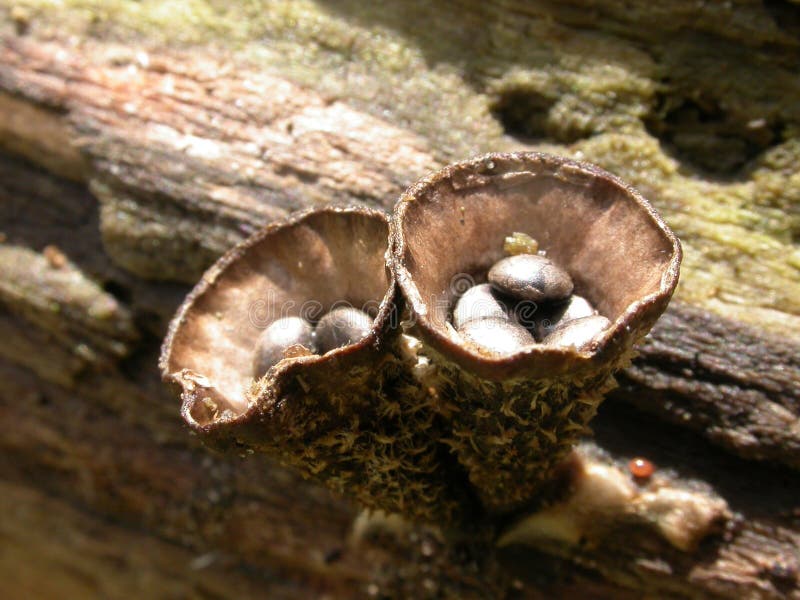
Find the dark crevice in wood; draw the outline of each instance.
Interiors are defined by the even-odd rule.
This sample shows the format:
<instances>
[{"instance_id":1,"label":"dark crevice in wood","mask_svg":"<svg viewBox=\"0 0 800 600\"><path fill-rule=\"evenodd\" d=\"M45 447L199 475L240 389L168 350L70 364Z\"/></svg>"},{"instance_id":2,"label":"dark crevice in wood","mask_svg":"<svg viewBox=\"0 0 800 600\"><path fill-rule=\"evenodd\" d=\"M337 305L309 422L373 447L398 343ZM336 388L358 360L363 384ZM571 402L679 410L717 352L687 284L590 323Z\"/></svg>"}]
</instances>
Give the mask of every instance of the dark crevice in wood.
<instances>
[{"instance_id":1,"label":"dark crevice in wood","mask_svg":"<svg viewBox=\"0 0 800 600\"><path fill-rule=\"evenodd\" d=\"M692 172L701 172L708 178L726 180L740 179L746 177L746 167L750 162L765 151L781 142L784 123L752 120L748 122L740 115L724 111L715 100L707 98L703 99L681 98L669 91L657 98L655 110L645 121L647 128L678 161ZM664 88L670 84L664 81Z\"/></svg>"}]
</instances>

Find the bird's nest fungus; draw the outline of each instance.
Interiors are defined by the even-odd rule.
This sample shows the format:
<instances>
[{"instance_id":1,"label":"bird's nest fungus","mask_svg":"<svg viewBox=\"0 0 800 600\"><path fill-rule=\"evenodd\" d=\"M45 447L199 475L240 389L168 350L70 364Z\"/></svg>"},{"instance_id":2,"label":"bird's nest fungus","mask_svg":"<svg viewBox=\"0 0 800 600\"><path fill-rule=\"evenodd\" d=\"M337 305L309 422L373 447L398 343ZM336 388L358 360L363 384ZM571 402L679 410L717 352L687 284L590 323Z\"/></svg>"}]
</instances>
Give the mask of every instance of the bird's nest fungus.
<instances>
[{"instance_id":1,"label":"bird's nest fungus","mask_svg":"<svg viewBox=\"0 0 800 600\"><path fill-rule=\"evenodd\" d=\"M585 429L612 381L612 373L628 360L634 343L646 333L666 307L677 282L680 244L646 200L619 179L591 165L537 153L491 154L447 167L407 189L388 220L382 213L362 208L321 208L269 226L227 253L209 269L178 311L162 350L161 366L165 379L180 386L185 421L208 442L224 449L265 451L369 506L427 521L454 524L476 514L506 514L529 503ZM531 330L530 340L502 351L472 342L453 325L453 308L468 286L486 283L488 270L504 257L504 239L517 231L537 241L541 252L567 273L573 287L609 323L586 341L546 343ZM340 337L340 347L318 347L324 317L345 306L367 314L358 334ZM253 364L265 338L288 341L263 374ZM286 317L304 318L295 344L288 329L278 331ZM497 328L483 327L494 336L503 328L527 326L511 312ZM493 287L505 307L511 300Z\"/></svg>"}]
</instances>

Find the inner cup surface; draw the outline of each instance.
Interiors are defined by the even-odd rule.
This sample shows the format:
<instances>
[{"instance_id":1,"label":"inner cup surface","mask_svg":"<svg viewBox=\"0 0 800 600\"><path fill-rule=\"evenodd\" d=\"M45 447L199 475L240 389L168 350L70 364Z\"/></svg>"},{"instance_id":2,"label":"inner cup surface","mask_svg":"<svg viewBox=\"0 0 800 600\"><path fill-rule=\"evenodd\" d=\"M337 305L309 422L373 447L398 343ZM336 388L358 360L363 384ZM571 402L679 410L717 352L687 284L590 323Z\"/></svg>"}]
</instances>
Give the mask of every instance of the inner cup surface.
<instances>
[{"instance_id":1,"label":"inner cup surface","mask_svg":"<svg viewBox=\"0 0 800 600\"><path fill-rule=\"evenodd\" d=\"M332 210L308 213L285 224L268 228L231 251L206 273L184 308L172 339L167 368L172 373L188 368L201 374L211 385L207 392L216 404L236 414L241 414L247 407L246 392L252 382L252 364L256 341L260 333L275 320L290 316L302 316L313 323L336 306L351 306L364 310L374 317L386 299L390 284L385 262L389 226L384 215L374 210Z\"/></svg>"},{"instance_id":2,"label":"inner cup surface","mask_svg":"<svg viewBox=\"0 0 800 600\"><path fill-rule=\"evenodd\" d=\"M678 243L643 198L614 177L598 169L555 157L504 155L492 155L492 159L459 164L436 175L407 194L394 220L402 239L399 262L408 274L400 277L401 286L412 299L423 325L443 339L453 336L447 325L453 304L469 282L484 282L489 268L504 256L503 239L517 231L534 237L548 258L569 272L575 284L574 293L586 297L602 315L615 322L644 299L657 295L669 297L677 277ZM532 346L534 354L554 351L543 346Z\"/></svg>"}]
</instances>

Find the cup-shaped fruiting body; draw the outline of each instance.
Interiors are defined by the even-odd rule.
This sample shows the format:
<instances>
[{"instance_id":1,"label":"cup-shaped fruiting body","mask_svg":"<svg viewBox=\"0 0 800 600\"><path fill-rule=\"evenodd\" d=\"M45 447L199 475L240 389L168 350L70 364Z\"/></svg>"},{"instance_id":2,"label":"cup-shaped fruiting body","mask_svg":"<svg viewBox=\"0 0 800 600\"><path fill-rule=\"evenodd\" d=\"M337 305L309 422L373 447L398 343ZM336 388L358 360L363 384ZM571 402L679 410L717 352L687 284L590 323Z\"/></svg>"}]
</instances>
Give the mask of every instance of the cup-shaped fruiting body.
<instances>
[{"instance_id":1,"label":"cup-shaped fruiting body","mask_svg":"<svg viewBox=\"0 0 800 600\"><path fill-rule=\"evenodd\" d=\"M388 221L383 213L359 208L322 208L271 225L234 248L209 269L176 314L162 351L161 368L165 379L181 385L183 418L205 441L221 449L264 451L366 505L427 520L449 520L456 504L439 467L432 412L423 402L427 396L411 377L411 366L391 350L397 342L397 295L393 274L387 269Z\"/></svg>"},{"instance_id":2,"label":"cup-shaped fruiting body","mask_svg":"<svg viewBox=\"0 0 800 600\"><path fill-rule=\"evenodd\" d=\"M618 178L591 165L537 153L493 154L449 166L409 188L395 209L392 224L392 260L399 287L408 304L413 333L421 338L424 350L438 370L436 381L442 409L453 426L448 443L463 464L485 507L493 514L512 511L530 499L582 433L613 381L612 373L629 360L632 344L645 335L667 305L677 282L681 255L679 242L644 198ZM575 290L556 271L539 278L563 296L573 291L611 322L587 341L582 336L588 323L560 335L567 343L511 344L512 350L498 353L490 344L474 344L452 325L452 312L466 281L479 284L489 279L495 289L517 271L488 272L506 257L504 242L511 235L526 235L539 245L533 248L567 272ZM536 300L527 302L527 319L536 330ZM513 261L542 262L530 256ZM597 326L600 317L590 317ZM568 343L580 337L580 344Z\"/></svg>"}]
</instances>

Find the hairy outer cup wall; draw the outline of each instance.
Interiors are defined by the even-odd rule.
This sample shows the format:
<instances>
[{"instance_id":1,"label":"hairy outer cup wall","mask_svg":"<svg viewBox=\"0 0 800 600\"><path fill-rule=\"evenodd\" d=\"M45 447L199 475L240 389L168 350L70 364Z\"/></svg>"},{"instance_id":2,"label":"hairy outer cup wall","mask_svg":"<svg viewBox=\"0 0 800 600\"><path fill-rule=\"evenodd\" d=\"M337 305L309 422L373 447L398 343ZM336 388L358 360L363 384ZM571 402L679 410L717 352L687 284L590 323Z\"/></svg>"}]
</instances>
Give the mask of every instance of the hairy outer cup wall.
<instances>
[{"instance_id":1,"label":"hairy outer cup wall","mask_svg":"<svg viewBox=\"0 0 800 600\"><path fill-rule=\"evenodd\" d=\"M648 332L667 305L677 282L681 253L679 241L643 197L619 179L591 165L540 153L492 154L449 166L419 182L405 193L395 209L391 225L393 271L410 310L413 331L425 344L424 350L438 369L436 380L441 411L452 422L452 433L446 441L454 450L486 508L493 513L510 512L528 502L587 426L604 394L613 384L612 373L628 361L633 344ZM487 269L503 256L503 239L518 230L535 238L548 257L569 271L575 283L575 293L587 298L614 323L588 351L537 345L507 356L487 354L468 344L447 324L461 279L484 282Z\"/></svg>"},{"instance_id":2,"label":"hairy outer cup wall","mask_svg":"<svg viewBox=\"0 0 800 600\"><path fill-rule=\"evenodd\" d=\"M386 266L388 224L384 213L361 208L324 208L306 212L269 226L230 251L206 272L174 317L163 346L160 365L164 379L180 385L183 418L202 439L220 449L264 451L370 507L403 513L424 520L451 520L458 503L438 461L437 435L430 406L411 376L411 366L391 350L397 339L397 297L394 276ZM286 357L255 382L251 371L256 340L261 330L281 316L305 316L315 320L341 302L370 311L375 320L370 333L359 341L321 355Z\"/></svg>"}]
</instances>

